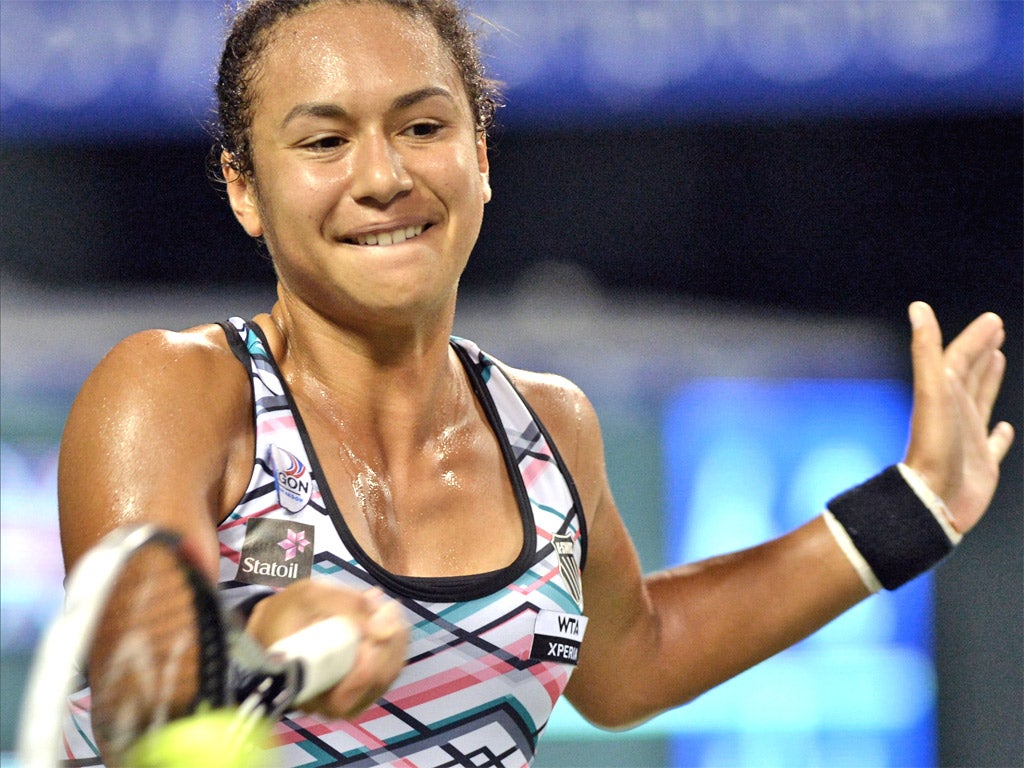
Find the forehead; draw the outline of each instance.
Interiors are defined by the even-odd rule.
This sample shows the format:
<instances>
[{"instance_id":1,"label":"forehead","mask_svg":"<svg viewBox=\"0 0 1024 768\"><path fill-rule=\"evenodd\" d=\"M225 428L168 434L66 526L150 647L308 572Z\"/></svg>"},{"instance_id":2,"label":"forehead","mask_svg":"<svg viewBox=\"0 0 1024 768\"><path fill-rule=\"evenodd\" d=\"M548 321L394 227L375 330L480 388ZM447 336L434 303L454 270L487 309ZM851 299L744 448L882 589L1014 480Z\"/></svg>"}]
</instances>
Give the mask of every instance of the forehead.
<instances>
[{"instance_id":1,"label":"forehead","mask_svg":"<svg viewBox=\"0 0 1024 768\"><path fill-rule=\"evenodd\" d=\"M370 102L376 97L390 100L395 94L432 85L443 85L458 94L466 94L458 70L436 31L428 21L396 8L372 2L324 2L280 21L270 33L254 82L254 105L256 112L311 98L347 102Z\"/></svg>"}]
</instances>

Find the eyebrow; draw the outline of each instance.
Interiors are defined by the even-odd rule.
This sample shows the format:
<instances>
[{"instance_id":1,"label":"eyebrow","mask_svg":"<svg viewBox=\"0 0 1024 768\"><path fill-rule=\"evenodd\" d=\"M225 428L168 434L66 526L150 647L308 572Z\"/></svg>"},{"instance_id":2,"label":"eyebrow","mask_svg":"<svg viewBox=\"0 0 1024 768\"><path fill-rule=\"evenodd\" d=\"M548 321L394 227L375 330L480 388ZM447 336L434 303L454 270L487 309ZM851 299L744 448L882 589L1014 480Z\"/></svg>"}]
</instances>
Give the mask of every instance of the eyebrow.
<instances>
[{"instance_id":1,"label":"eyebrow","mask_svg":"<svg viewBox=\"0 0 1024 768\"><path fill-rule=\"evenodd\" d=\"M300 117L307 117L333 119L345 118L349 114L344 108L337 104L324 102L307 102L295 105L287 114L280 124L282 128L286 126L293 120ZM401 110L412 106L426 99L440 96L454 103L454 97L448 89L440 86L432 86L423 88L398 96L392 101L391 110Z\"/></svg>"}]
</instances>

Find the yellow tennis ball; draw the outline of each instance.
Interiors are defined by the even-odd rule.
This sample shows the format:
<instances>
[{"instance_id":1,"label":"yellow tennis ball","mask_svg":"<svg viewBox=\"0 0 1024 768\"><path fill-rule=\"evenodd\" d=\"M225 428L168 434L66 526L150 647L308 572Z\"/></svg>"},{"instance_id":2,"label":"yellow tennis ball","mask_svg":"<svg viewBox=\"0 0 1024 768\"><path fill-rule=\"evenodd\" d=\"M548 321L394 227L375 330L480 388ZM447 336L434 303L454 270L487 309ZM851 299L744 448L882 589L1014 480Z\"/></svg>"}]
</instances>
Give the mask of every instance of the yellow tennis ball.
<instances>
[{"instance_id":1,"label":"yellow tennis ball","mask_svg":"<svg viewBox=\"0 0 1024 768\"><path fill-rule=\"evenodd\" d=\"M257 722L243 739L233 736L238 729L235 709L212 709L198 712L187 717L176 720L161 728L140 738L129 752L126 764L136 768L275 768L268 749L273 743L270 723L264 719Z\"/></svg>"}]
</instances>

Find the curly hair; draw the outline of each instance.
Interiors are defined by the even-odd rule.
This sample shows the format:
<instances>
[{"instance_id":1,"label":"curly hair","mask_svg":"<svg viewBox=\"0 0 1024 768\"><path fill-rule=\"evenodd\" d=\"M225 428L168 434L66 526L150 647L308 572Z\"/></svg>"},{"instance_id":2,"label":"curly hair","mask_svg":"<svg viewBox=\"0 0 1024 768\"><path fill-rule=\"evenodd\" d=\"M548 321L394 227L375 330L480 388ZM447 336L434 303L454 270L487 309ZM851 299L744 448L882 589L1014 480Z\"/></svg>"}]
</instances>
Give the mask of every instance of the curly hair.
<instances>
[{"instance_id":1,"label":"curly hair","mask_svg":"<svg viewBox=\"0 0 1024 768\"><path fill-rule=\"evenodd\" d=\"M216 90L217 106L216 143L211 154L219 156L226 152L229 167L237 174L251 175L253 171L251 128L253 116L253 84L272 29L280 21L327 0L243 0L231 24L219 63ZM436 31L460 72L478 130L485 132L491 127L496 109L501 104L498 84L486 76L475 34L470 30L465 14L455 0L342 0L346 2L373 2L397 8L415 18L427 20Z\"/></svg>"}]
</instances>

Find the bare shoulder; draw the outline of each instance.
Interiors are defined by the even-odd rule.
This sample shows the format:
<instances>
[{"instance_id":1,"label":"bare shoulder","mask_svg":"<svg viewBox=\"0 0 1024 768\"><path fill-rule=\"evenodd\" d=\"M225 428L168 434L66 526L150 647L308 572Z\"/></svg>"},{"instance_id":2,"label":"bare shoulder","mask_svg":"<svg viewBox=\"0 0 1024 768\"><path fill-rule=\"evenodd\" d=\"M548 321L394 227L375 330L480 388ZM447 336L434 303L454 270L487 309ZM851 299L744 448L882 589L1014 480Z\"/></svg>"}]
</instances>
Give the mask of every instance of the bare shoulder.
<instances>
[{"instance_id":1,"label":"bare shoulder","mask_svg":"<svg viewBox=\"0 0 1024 768\"><path fill-rule=\"evenodd\" d=\"M536 372L511 367L503 364L503 368L508 374L511 381L539 415L549 430L561 431L560 427L579 428L583 421L596 420L596 415L590 402L583 390L572 381L558 374Z\"/></svg>"},{"instance_id":2,"label":"bare shoulder","mask_svg":"<svg viewBox=\"0 0 1024 768\"><path fill-rule=\"evenodd\" d=\"M244 428L245 409L238 406L249 399L249 377L229 347L224 331L211 323L183 331L147 330L128 336L109 351L85 381L72 408L65 432L74 437L77 430L85 429L90 442L105 439L133 445L150 440L173 442L175 435L195 435L197 430L208 436L228 438L230 433Z\"/></svg>"},{"instance_id":3,"label":"bare shoulder","mask_svg":"<svg viewBox=\"0 0 1024 768\"><path fill-rule=\"evenodd\" d=\"M533 372L502 365L510 379L533 409L551 436L563 458L566 462L580 492L585 509L594 510L605 491L606 484L603 445L598 416L586 393L571 380L557 374Z\"/></svg>"},{"instance_id":4,"label":"bare shoulder","mask_svg":"<svg viewBox=\"0 0 1024 768\"><path fill-rule=\"evenodd\" d=\"M251 463L252 426L248 375L230 350L223 330L213 324L180 332L149 330L134 334L115 345L85 381L68 415L61 446L58 486L62 539L66 561L69 565L106 530L125 522L146 520L189 532L213 527L242 491Z\"/></svg>"},{"instance_id":5,"label":"bare shoulder","mask_svg":"<svg viewBox=\"0 0 1024 768\"><path fill-rule=\"evenodd\" d=\"M113 390L128 402L138 397L147 398L157 393L174 400L180 397L195 397L195 392L188 393L190 388L214 381L230 387L231 383L246 385L244 372L229 347L223 330L217 325L209 324L182 331L152 329L135 333L115 345L103 358L86 381L82 393L87 396L94 390Z\"/></svg>"},{"instance_id":6,"label":"bare shoulder","mask_svg":"<svg viewBox=\"0 0 1024 768\"><path fill-rule=\"evenodd\" d=\"M97 370L126 363L131 364L136 361L179 361L185 364L193 363L197 365L216 365L227 360L231 353L223 329L217 324L205 324L181 331L158 329L143 330L127 337L114 346L101 362Z\"/></svg>"}]
</instances>

